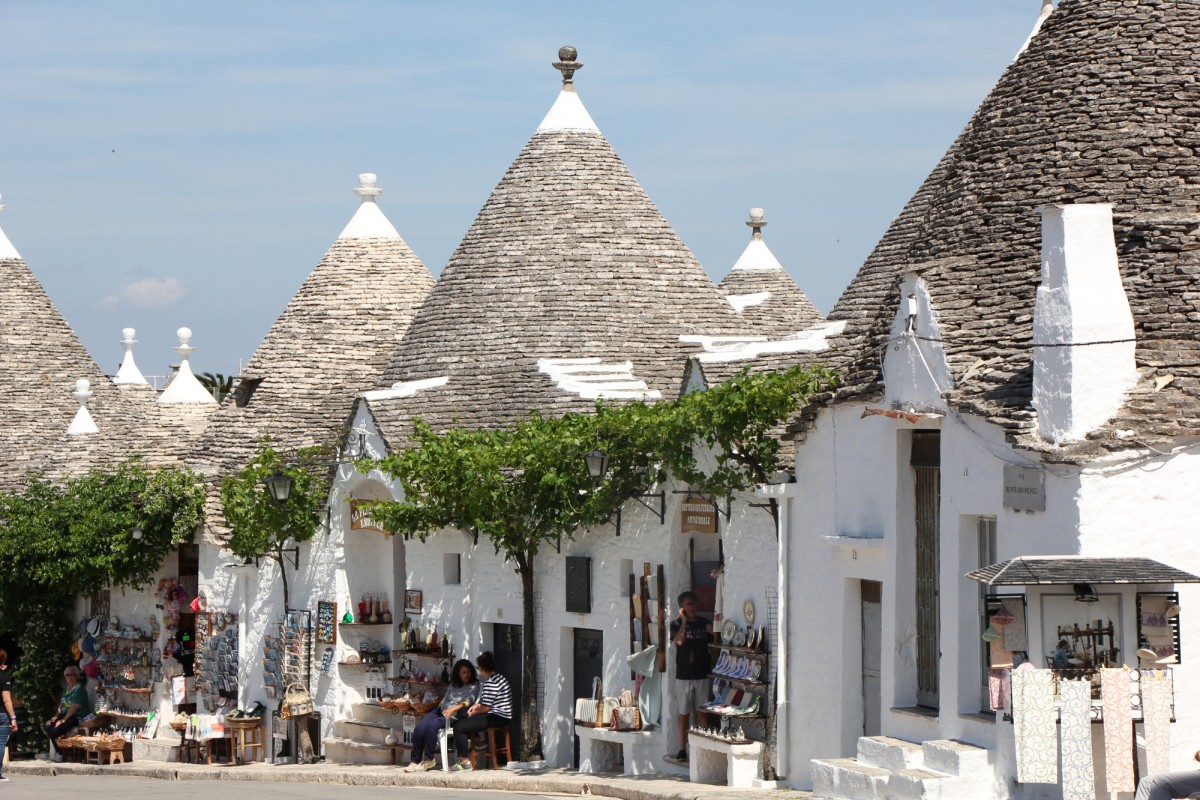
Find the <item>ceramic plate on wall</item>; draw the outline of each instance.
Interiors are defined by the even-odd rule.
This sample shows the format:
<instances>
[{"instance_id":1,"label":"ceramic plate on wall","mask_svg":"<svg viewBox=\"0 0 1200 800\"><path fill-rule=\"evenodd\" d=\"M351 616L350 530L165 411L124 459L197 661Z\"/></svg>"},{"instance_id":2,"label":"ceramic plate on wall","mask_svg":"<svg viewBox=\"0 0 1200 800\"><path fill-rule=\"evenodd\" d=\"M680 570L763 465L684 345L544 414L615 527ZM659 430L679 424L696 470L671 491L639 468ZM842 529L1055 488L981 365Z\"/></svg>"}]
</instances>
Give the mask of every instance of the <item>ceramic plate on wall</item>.
<instances>
[{"instance_id":1,"label":"ceramic plate on wall","mask_svg":"<svg viewBox=\"0 0 1200 800\"><path fill-rule=\"evenodd\" d=\"M732 643L737 631L737 627L732 618L726 618L722 626L721 631L722 642L726 644Z\"/></svg>"},{"instance_id":2,"label":"ceramic plate on wall","mask_svg":"<svg viewBox=\"0 0 1200 800\"><path fill-rule=\"evenodd\" d=\"M755 610L753 602L751 599L745 599L743 606L743 612L747 626L753 625L755 618Z\"/></svg>"}]
</instances>

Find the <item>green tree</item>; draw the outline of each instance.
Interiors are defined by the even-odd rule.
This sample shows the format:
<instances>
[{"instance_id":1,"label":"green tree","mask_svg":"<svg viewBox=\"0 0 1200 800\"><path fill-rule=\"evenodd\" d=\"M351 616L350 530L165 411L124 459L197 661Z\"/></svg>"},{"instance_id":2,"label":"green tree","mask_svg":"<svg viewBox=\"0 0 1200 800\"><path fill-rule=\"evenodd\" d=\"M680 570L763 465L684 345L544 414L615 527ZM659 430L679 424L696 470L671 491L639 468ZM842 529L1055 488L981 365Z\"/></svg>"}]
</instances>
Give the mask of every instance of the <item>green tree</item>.
<instances>
[{"instance_id":1,"label":"green tree","mask_svg":"<svg viewBox=\"0 0 1200 800\"><path fill-rule=\"evenodd\" d=\"M234 378L221 373L201 372L196 376L198 381L206 388L210 391L215 399L220 402L233 390Z\"/></svg>"},{"instance_id":2,"label":"green tree","mask_svg":"<svg viewBox=\"0 0 1200 800\"><path fill-rule=\"evenodd\" d=\"M376 503L371 514L389 530L423 539L448 527L487 537L520 575L523 597L523 675L521 754L526 761L541 754L540 721L536 690L536 633L534 625L535 558L542 547L610 519L627 500L672 475L722 497L762 482L778 467L779 441L770 435L801 403L834 378L828 371L794 368L784 373L745 374L711 389L653 405L635 402L619 406L598 403L595 414L571 414L549 419L535 412L514 428L502 430L454 429L438 434L420 420L414 423L413 447L360 468L379 469L398 480L404 493L403 501ZM598 447L608 455L608 471L597 484L589 475L583 455ZM705 470L697 457L697 450L715 454L715 467Z\"/></svg>"},{"instance_id":3,"label":"green tree","mask_svg":"<svg viewBox=\"0 0 1200 800\"><path fill-rule=\"evenodd\" d=\"M0 493L0 601L0 628L13 632L23 652L14 677L35 721L49 719L58 696L59 677L75 632L70 617L76 598L109 587L141 587L149 583L169 551L191 540L203 519L204 489L199 476L183 468L152 469L135 459L110 468L96 469L60 484L38 475L30 476L18 490Z\"/></svg>"},{"instance_id":4,"label":"green tree","mask_svg":"<svg viewBox=\"0 0 1200 800\"><path fill-rule=\"evenodd\" d=\"M232 532L227 545L237 556L255 558L266 557L278 563L281 577L285 610L289 607L289 588L286 565L286 553L289 541L297 544L310 540L320 527L330 484L329 463L330 448L322 446L301 449L290 458L272 446L270 437L264 437L252 459L237 473L224 479L220 491L225 518ZM271 497L264 484L277 471L292 481L288 500L279 503Z\"/></svg>"}]
</instances>

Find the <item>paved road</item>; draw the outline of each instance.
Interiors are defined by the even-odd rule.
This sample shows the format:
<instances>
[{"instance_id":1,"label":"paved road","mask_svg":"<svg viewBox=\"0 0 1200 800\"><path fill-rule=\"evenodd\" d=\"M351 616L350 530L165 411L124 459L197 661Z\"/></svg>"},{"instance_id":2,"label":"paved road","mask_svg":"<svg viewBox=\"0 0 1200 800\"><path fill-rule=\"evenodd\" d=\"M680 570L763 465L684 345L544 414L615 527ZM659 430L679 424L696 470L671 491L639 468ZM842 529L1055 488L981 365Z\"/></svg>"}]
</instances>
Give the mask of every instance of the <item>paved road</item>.
<instances>
[{"instance_id":1,"label":"paved road","mask_svg":"<svg viewBox=\"0 0 1200 800\"><path fill-rule=\"evenodd\" d=\"M386 786L352 786L324 783L307 783L174 781L166 782L156 779L106 775L101 778L82 775L37 776L33 775L12 775L10 781L0 784L0 800L66 800L70 798L101 798L105 800L155 800L160 797L175 800L213 800L223 795L226 800L346 800L397 800L401 796L406 800L521 800L537 798L563 798L567 795L556 795L496 792L473 789L445 789Z\"/></svg>"}]
</instances>

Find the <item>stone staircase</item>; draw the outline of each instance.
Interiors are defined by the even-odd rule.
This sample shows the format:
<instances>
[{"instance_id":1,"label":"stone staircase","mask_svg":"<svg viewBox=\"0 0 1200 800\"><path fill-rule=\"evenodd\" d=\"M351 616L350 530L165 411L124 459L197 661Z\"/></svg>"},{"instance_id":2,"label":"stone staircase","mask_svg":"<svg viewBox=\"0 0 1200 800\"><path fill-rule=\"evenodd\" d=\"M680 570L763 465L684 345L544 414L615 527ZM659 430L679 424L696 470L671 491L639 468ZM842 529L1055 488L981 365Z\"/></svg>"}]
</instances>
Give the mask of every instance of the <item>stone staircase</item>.
<instances>
[{"instance_id":1,"label":"stone staircase","mask_svg":"<svg viewBox=\"0 0 1200 800\"><path fill-rule=\"evenodd\" d=\"M859 738L856 758L812 760L811 775L814 797L844 800L988 800L994 796L992 770L989 764L989 750L954 740L933 740L918 744L891 737L877 736Z\"/></svg>"},{"instance_id":2,"label":"stone staircase","mask_svg":"<svg viewBox=\"0 0 1200 800\"><path fill-rule=\"evenodd\" d=\"M388 765L393 763L393 750L396 754L396 764L408 764L409 746L386 744L385 740L389 732L394 732L398 741L403 737L401 715L371 703L356 703L353 707L353 719L334 721L333 736L323 739L326 762L353 764L375 764Z\"/></svg>"}]
</instances>

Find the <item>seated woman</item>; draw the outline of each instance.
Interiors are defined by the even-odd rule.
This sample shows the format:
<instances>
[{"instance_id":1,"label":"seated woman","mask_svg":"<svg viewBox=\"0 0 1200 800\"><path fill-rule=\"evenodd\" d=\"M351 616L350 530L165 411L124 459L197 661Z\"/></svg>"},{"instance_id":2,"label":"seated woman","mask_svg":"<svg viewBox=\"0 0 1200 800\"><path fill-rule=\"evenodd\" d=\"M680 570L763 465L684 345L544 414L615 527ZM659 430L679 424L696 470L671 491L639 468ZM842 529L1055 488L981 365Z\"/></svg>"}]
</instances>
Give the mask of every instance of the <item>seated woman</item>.
<instances>
[{"instance_id":1,"label":"seated woman","mask_svg":"<svg viewBox=\"0 0 1200 800\"><path fill-rule=\"evenodd\" d=\"M88 715L91 711L90 700L87 690L83 683L84 677L77 666L69 666L63 672L68 685L61 697L58 712L47 722L45 727L49 737L51 760L58 762L62 762L62 756L57 750L56 742L59 737L75 727L80 719Z\"/></svg>"},{"instance_id":2,"label":"seated woman","mask_svg":"<svg viewBox=\"0 0 1200 800\"><path fill-rule=\"evenodd\" d=\"M512 717L512 692L508 681L496 671L495 656L489 651L484 651L476 660L477 667L484 680L479 700L467 710L468 717L456 723L454 727L456 751L459 755L459 763L455 765L454 770L472 770L471 762L467 757L470 752L470 736L489 728L502 728L510 724Z\"/></svg>"},{"instance_id":3,"label":"seated woman","mask_svg":"<svg viewBox=\"0 0 1200 800\"><path fill-rule=\"evenodd\" d=\"M418 722L412 734L412 748L410 764L403 770L407 772L424 771L434 768L438 744L438 732L454 725L456 720L466 717L467 709L479 699L480 686L475 668L469 660L463 659L455 663L451 675L449 688L437 709L423 716Z\"/></svg>"}]
</instances>

